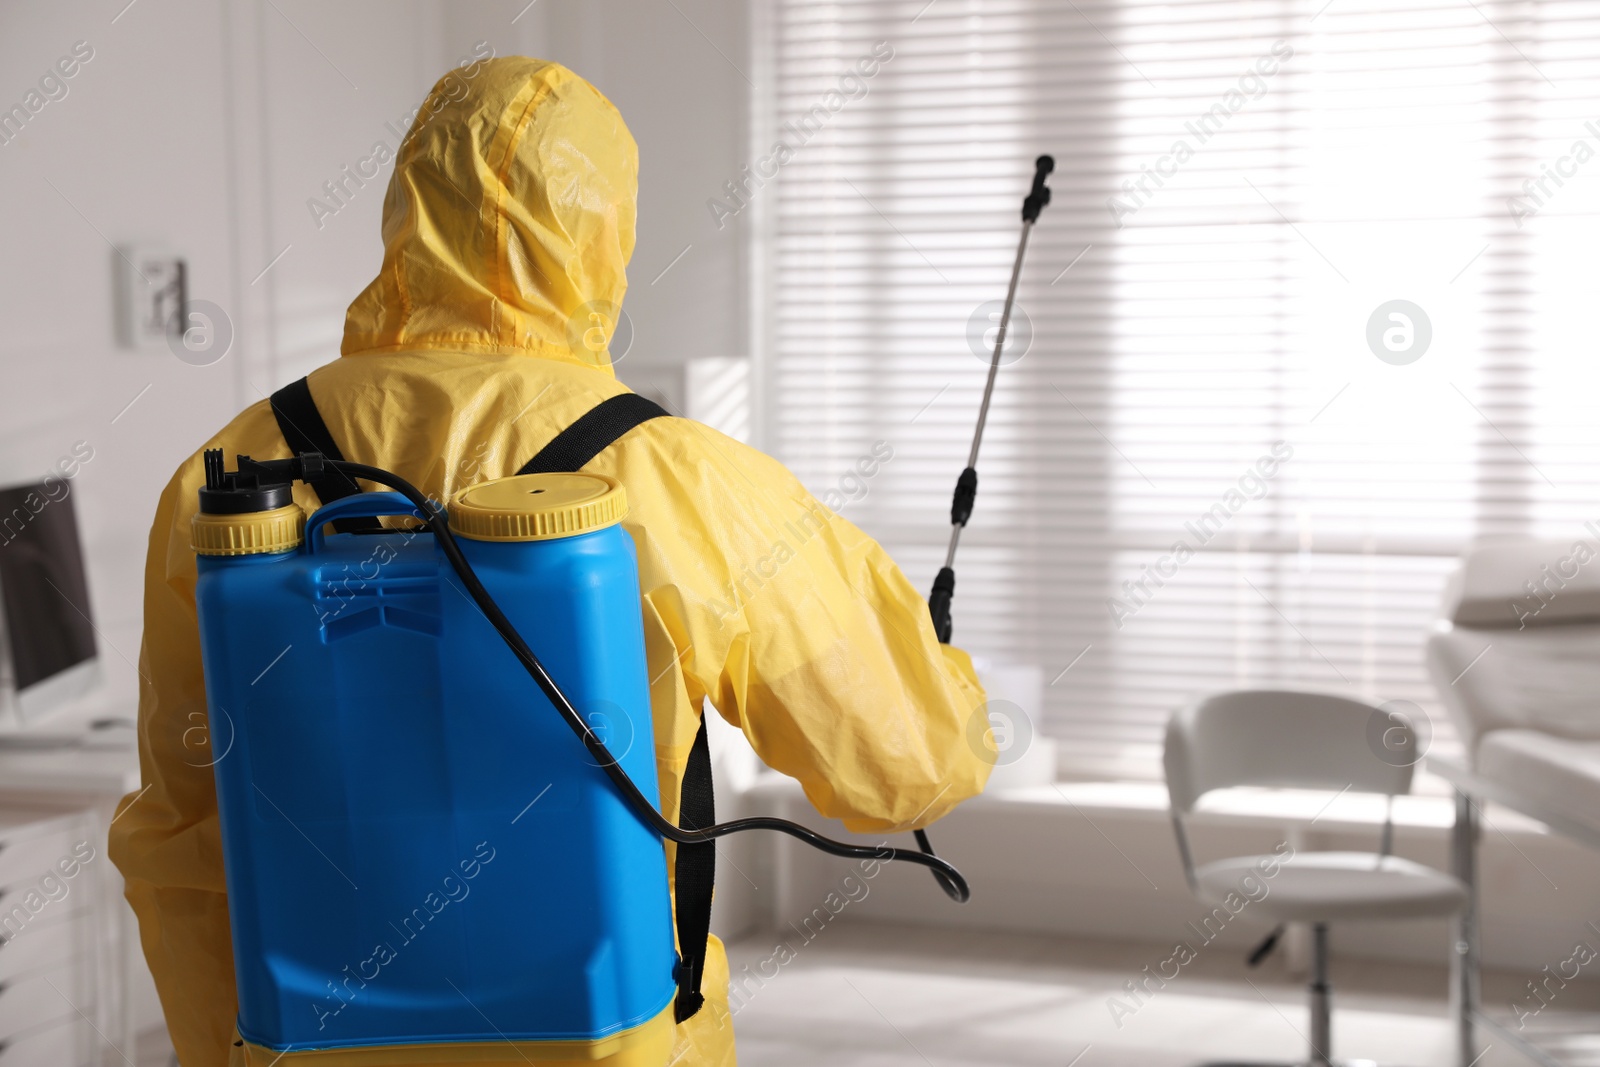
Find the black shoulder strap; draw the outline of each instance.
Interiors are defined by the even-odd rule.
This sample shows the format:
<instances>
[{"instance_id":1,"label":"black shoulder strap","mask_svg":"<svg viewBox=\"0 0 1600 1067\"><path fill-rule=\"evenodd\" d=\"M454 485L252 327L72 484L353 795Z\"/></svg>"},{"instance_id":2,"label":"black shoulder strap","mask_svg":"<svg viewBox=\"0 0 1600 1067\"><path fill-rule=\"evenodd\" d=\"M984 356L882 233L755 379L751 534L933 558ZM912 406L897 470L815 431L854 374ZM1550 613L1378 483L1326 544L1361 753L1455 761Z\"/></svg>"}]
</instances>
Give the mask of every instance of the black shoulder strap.
<instances>
[{"instance_id":1,"label":"black shoulder strap","mask_svg":"<svg viewBox=\"0 0 1600 1067\"><path fill-rule=\"evenodd\" d=\"M293 453L318 452L327 458L335 460L345 459L312 398L306 378L302 378L273 393L269 402L281 433ZM323 506L361 491L356 481L348 476L329 468L323 476L310 482ZM375 517L336 520L335 529L341 532L378 529L382 526Z\"/></svg>"},{"instance_id":2,"label":"black shoulder strap","mask_svg":"<svg viewBox=\"0 0 1600 1067\"><path fill-rule=\"evenodd\" d=\"M701 985L708 946L716 861L715 843L678 845L675 859L676 925L681 956L677 977L678 991L675 1007L675 1019L680 1023L694 1015L704 1003ZM680 799L679 826L686 830L706 829L715 823L714 793L706 721L702 710L702 717L684 774Z\"/></svg>"},{"instance_id":3,"label":"black shoulder strap","mask_svg":"<svg viewBox=\"0 0 1600 1067\"><path fill-rule=\"evenodd\" d=\"M679 1023L693 1016L705 1003L701 988L708 945L715 874L715 844L678 845L675 862L676 912L675 919L680 960L676 978L678 989L674 1016ZM603 401L554 438L519 470L519 474L577 471L615 441L641 423L668 415L659 405L637 394L625 392ZM686 829L702 829L715 824L714 794L706 723L702 718L684 774L681 791L679 825Z\"/></svg>"},{"instance_id":4,"label":"black shoulder strap","mask_svg":"<svg viewBox=\"0 0 1600 1067\"><path fill-rule=\"evenodd\" d=\"M559 434L516 472L522 474L578 471L608 446L639 424L669 413L652 401L636 393L626 392L607 399L593 408Z\"/></svg>"}]
</instances>

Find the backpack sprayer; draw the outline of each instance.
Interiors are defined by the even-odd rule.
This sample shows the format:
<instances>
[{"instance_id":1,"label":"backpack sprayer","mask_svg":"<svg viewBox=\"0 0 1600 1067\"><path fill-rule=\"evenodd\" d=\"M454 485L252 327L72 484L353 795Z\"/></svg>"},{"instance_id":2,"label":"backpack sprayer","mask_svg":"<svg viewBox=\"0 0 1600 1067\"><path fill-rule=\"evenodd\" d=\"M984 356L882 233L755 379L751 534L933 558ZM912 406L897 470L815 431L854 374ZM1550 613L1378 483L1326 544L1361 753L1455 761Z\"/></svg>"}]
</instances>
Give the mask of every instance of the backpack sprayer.
<instances>
[{"instance_id":1,"label":"backpack sprayer","mask_svg":"<svg viewBox=\"0 0 1600 1067\"><path fill-rule=\"evenodd\" d=\"M637 565L621 484L591 473L533 473L481 483L456 492L447 511L393 472L312 452L263 463L240 455L237 472L225 472L221 449L207 451L194 538L198 559L196 590L217 786L239 993L239 1032L265 1063L278 1051L368 1047L389 1056L397 1045L474 1046L460 1059L653 1065L663 1062L676 1024L697 1011L711 890L706 879L698 920L683 859L723 836L756 829L783 832L831 855L872 862L900 860L931 868L958 901L970 896L966 881L949 862L913 850L845 844L775 816L693 825L687 775L681 827L662 815L649 797L658 791ZM320 482L331 473L396 490L348 495L304 517L291 495L292 481ZM678 843L678 956L662 838ZM387 530L375 522L382 515L420 518L423 527ZM531 709L525 671L557 715ZM695 745L710 788L703 729ZM548 669L524 633L560 668Z\"/></svg>"},{"instance_id":2,"label":"backpack sprayer","mask_svg":"<svg viewBox=\"0 0 1600 1067\"><path fill-rule=\"evenodd\" d=\"M936 635L941 643L949 644L953 629L951 609L955 587L954 562L962 531L970 518L974 506L978 481L976 465L1022 267L1031 231L1043 208L1049 204L1052 191L1044 184L1054 168L1053 156L1042 155L1037 158L1031 189L1021 205L1022 229L996 336L978 416L966 466L959 476L951 504L951 533L944 564L935 579L929 598L929 607ZM931 857L934 853L926 832L918 829L914 834L922 853ZM936 867L933 874L945 886L945 874Z\"/></svg>"}]
</instances>

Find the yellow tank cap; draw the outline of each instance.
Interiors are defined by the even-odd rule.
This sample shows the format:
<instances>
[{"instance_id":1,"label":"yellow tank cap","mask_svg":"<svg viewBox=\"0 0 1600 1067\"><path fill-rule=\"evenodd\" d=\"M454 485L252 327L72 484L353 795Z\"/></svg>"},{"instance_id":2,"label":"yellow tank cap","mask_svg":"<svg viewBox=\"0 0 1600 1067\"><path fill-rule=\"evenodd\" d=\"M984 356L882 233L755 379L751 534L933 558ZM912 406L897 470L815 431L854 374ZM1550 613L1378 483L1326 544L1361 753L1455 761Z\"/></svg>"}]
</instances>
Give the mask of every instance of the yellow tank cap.
<instances>
[{"instance_id":1,"label":"yellow tank cap","mask_svg":"<svg viewBox=\"0 0 1600 1067\"><path fill-rule=\"evenodd\" d=\"M191 530L192 545L197 554L205 556L233 556L289 552L298 548L302 540L305 514L297 504L290 504L273 510L233 514L216 514L198 513L194 515Z\"/></svg>"},{"instance_id":2,"label":"yellow tank cap","mask_svg":"<svg viewBox=\"0 0 1600 1067\"><path fill-rule=\"evenodd\" d=\"M626 492L618 481L606 476L582 473L545 473L513 476L473 485L454 494L448 509L450 528L462 537L482 541L515 542L562 538L600 529L619 523L627 512Z\"/></svg>"}]
</instances>

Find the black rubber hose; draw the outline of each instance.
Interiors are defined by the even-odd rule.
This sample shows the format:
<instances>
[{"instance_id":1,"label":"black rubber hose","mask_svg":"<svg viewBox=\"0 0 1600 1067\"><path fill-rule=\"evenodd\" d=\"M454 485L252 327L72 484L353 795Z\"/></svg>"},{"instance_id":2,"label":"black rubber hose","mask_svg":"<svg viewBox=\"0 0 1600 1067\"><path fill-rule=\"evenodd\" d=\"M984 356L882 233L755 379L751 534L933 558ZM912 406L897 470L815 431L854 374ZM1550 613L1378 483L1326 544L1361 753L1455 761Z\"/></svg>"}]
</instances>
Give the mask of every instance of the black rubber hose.
<instances>
[{"instance_id":1,"label":"black rubber hose","mask_svg":"<svg viewBox=\"0 0 1600 1067\"><path fill-rule=\"evenodd\" d=\"M930 868L949 897L963 904L970 899L970 888L961 873L950 863L930 853L883 846L877 847L853 845L829 839L799 824L774 817L750 817L717 824L701 830L684 830L663 816L643 793L593 732L479 580L448 526L447 515L413 485L391 472L356 462L324 460L324 464L354 477L385 485L403 494L417 509L471 597L554 707L634 809L657 834L680 844L703 844L733 833L755 830L769 830L787 834L823 852L844 858L910 862ZM289 461L299 468L300 460Z\"/></svg>"},{"instance_id":2,"label":"black rubber hose","mask_svg":"<svg viewBox=\"0 0 1600 1067\"><path fill-rule=\"evenodd\" d=\"M936 880L949 897L963 903L969 898L970 893L963 880L958 884L952 881L944 869L933 867L932 872ZM916 829L913 834L923 857L938 858L925 829Z\"/></svg>"}]
</instances>

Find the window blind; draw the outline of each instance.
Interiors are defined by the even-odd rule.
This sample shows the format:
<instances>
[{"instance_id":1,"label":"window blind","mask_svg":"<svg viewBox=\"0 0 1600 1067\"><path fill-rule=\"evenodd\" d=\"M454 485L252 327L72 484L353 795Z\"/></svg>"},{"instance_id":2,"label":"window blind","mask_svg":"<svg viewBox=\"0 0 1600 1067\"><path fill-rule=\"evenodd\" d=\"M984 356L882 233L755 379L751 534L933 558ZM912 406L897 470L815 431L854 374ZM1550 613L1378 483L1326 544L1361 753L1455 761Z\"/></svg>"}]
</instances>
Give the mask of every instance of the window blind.
<instances>
[{"instance_id":1,"label":"window blind","mask_svg":"<svg viewBox=\"0 0 1600 1067\"><path fill-rule=\"evenodd\" d=\"M1047 687L1033 725L1058 740L1067 777L1155 779L1165 718L1188 700L1228 687L1308 686L1421 709L1440 753L1456 743L1423 666L1423 642L1454 558L1472 539L1510 534L1596 540L1582 525L1600 515L1592 307L1600 202L1600 1L1339 0L1140 3L1026 0L772 0L763 23L754 164L725 203L755 209L762 276L757 316L766 445L819 493L847 484L839 511L880 539L924 591L944 557L950 490L966 456L987 365L992 313L1004 294L1034 155L1054 154L1053 201L1034 232L981 457L978 501L959 554L954 640L977 654L1042 664ZM871 478L850 477L859 457L891 448Z\"/></svg>"}]
</instances>

